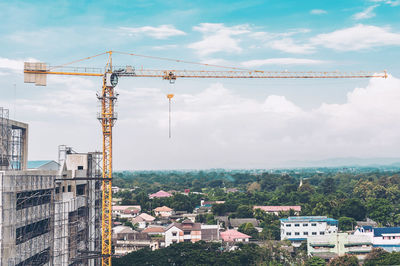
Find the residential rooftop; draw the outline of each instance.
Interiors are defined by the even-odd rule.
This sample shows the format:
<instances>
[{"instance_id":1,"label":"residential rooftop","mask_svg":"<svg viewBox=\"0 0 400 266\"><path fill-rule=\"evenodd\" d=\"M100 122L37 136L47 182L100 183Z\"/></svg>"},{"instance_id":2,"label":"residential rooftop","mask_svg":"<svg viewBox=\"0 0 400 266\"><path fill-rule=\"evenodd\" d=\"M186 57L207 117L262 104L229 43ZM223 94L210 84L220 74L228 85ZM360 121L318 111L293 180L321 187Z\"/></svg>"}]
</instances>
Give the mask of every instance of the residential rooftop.
<instances>
[{"instance_id":1,"label":"residential rooftop","mask_svg":"<svg viewBox=\"0 0 400 266\"><path fill-rule=\"evenodd\" d=\"M331 225L336 225L338 224L338 220L324 216L289 216L291 217L279 219L282 222L326 222Z\"/></svg>"}]
</instances>

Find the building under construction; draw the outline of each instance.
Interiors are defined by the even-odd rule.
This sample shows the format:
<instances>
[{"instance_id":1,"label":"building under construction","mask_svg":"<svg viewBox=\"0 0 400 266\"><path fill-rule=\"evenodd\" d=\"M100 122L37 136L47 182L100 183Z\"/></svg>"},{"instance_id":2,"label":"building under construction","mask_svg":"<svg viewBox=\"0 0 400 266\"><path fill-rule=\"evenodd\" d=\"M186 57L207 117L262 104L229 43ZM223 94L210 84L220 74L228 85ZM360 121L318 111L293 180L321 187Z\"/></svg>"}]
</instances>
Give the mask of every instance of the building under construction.
<instances>
[{"instance_id":1,"label":"building under construction","mask_svg":"<svg viewBox=\"0 0 400 266\"><path fill-rule=\"evenodd\" d=\"M43 170L39 168L28 168L27 158L28 150L27 146L28 132L28 125L8 119L8 110L0 108L0 265L61 265L98 265L100 262L99 258L101 242L101 193L100 186L101 168L101 153L97 152L87 153L76 153L70 148L63 145L59 147L59 153L58 166L52 170Z\"/></svg>"}]
</instances>

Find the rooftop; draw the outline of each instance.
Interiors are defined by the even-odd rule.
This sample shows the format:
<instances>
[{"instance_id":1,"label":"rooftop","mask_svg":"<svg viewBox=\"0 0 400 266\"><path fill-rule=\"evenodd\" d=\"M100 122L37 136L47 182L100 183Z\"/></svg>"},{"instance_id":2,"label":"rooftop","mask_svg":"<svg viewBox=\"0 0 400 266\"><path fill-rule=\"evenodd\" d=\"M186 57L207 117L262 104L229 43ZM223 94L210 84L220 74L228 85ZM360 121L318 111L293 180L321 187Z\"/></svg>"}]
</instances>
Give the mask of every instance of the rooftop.
<instances>
[{"instance_id":1,"label":"rooftop","mask_svg":"<svg viewBox=\"0 0 400 266\"><path fill-rule=\"evenodd\" d=\"M30 169L35 169L39 168L48 164L54 163L58 164L58 163L52 160L38 160L34 161L28 161L28 165L27 168Z\"/></svg>"},{"instance_id":2,"label":"rooftop","mask_svg":"<svg viewBox=\"0 0 400 266\"><path fill-rule=\"evenodd\" d=\"M161 190L157 192L149 195L149 198L157 198L170 197L173 195L169 193L162 190Z\"/></svg>"},{"instance_id":3,"label":"rooftop","mask_svg":"<svg viewBox=\"0 0 400 266\"><path fill-rule=\"evenodd\" d=\"M149 227L145 229L141 232L146 233L164 233L165 229L162 227Z\"/></svg>"},{"instance_id":4,"label":"rooftop","mask_svg":"<svg viewBox=\"0 0 400 266\"><path fill-rule=\"evenodd\" d=\"M251 236L249 236L240 232L236 230L228 230L224 232L221 232L220 234L222 239L226 242L232 242L236 240L234 239L242 239L251 238Z\"/></svg>"},{"instance_id":5,"label":"rooftop","mask_svg":"<svg viewBox=\"0 0 400 266\"><path fill-rule=\"evenodd\" d=\"M301 210L301 206L254 206L253 209L260 209L266 212L273 212L288 211L292 210L300 212Z\"/></svg>"},{"instance_id":6,"label":"rooftop","mask_svg":"<svg viewBox=\"0 0 400 266\"><path fill-rule=\"evenodd\" d=\"M333 223L333 224L337 224L338 222L338 220L332 218L328 218L325 216L289 216L291 217L279 219L282 222L326 222L330 224Z\"/></svg>"},{"instance_id":7,"label":"rooftop","mask_svg":"<svg viewBox=\"0 0 400 266\"><path fill-rule=\"evenodd\" d=\"M139 205L119 205L117 206L112 206L112 211L122 211L122 212L128 209L132 210L135 209L141 210L141 206Z\"/></svg>"},{"instance_id":8,"label":"rooftop","mask_svg":"<svg viewBox=\"0 0 400 266\"><path fill-rule=\"evenodd\" d=\"M142 220L149 221L154 221L155 219L156 218L146 213L142 213L138 216L144 219Z\"/></svg>"},{"instance_id":9,"label":"rooftop","mask_svg":"<svg viewBox=\"0 0 400 266\"><path fill-rule=\"evenodd\" d=\"M172 211L172 209L166 206L161 206L163 207L158 207L154 209L154 211L159 212L168 212Z\"/></svg>"},{"instance_id":10,"label":"rooftop","mask_svg":"<svg viewBox=\"0 0 400 266\"><path fill-rule=\"evenodd\" d=\"M388 234L400 234L400 227L388 227L386 228L373 228L374 236L382 236Z\"/></svg>"}]
</instances>

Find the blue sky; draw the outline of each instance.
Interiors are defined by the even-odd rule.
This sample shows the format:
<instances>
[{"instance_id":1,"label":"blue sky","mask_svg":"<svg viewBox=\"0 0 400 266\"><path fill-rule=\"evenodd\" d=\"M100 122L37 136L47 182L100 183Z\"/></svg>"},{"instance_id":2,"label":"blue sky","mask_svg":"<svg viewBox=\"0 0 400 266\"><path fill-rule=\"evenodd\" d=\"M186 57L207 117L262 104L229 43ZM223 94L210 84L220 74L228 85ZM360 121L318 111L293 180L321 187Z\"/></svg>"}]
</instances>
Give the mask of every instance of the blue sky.
<instances>
[{"instance_id":1,"label":"blue sky","mask_svg":"<svg viewBox=\"0 0 400 266\"><path fill-rule=\"evenodd\" d=\"M23 83L22 61L35 60L55 65L111 50L122 51L201 62L266 70L302 70L379 71L387 69L391 77L385 81L365 80L180 80L173 86L159 79L124 79L118 86L120 97L118 109L119 119L115 132L115 164L118 169L200 168L219 167L276 167L290 160L308 160L347 156L370 157L398 157L400 128L393 127L392 115L397 114L397 91L400 73L398 61L400 57L400 0L361 0L357 1L12 1L0 1L2 22L0 26L0 105L10 108L12 116L31 125L30 159L56 159L57 144L68 144L81 151L100 149L100 128L95 118L98 106L94 93L99 89L100 81L95 78L63 77L49 77L47 87L37 87ZM114 64L130 65L164 69L173 68L200 69L196 66L119 55L114 57ZM173 139L167 140L165 92L174 92ZM104 67L106 57L82 62L82 66Z\"/></svg>"}]
</instances>

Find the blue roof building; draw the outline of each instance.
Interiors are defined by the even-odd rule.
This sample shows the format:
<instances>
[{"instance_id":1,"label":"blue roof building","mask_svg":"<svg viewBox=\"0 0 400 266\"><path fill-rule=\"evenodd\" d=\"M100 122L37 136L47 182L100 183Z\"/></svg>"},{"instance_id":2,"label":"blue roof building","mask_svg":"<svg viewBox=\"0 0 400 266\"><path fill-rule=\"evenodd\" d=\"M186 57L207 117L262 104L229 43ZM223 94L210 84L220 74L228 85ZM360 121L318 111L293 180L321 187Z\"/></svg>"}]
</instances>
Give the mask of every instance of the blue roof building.
<instances>
[{"instance_id":1,"label":"blue roof building","mask_svg":"<svg viewBox=\"0 0 400 266\"><path fill-rule=\"evenodd\" d=\"M373 247L379 247L389 252L396 251L400 251L400 227L391 227L381 228L364 226L357 229L355 234L360 235L365 234L363 235L368 235L372 238Z\"/></svg>"}]
</instances>

